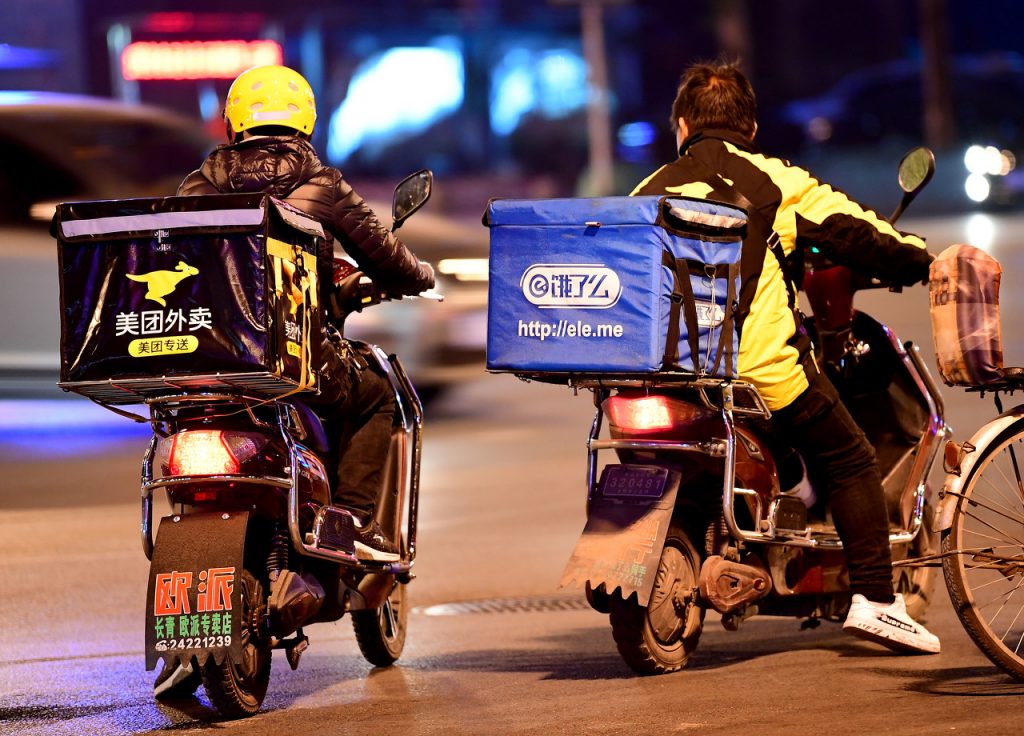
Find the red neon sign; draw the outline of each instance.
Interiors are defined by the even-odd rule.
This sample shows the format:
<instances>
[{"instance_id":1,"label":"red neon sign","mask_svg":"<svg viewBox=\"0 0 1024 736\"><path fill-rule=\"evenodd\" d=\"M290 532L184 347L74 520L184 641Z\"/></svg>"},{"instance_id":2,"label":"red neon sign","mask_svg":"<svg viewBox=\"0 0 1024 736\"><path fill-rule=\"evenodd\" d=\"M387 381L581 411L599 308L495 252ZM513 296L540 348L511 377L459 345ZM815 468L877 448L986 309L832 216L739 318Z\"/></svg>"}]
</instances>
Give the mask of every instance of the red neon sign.
<instances>
[{"instance_id":1,"label":"red neon sign","mask_svg":"<svg viewBox=\"0 0 1024 736\"><path fill-rule=\"evenodd\" d=\"M255 66L282 64L283 57L282 47L277 42L265 40L257 41L226 40L210 41L135 42L128 45L121 54L122 77L126 80L153 80L232 79L245 70Z\"/></svg>"}]
</instances>

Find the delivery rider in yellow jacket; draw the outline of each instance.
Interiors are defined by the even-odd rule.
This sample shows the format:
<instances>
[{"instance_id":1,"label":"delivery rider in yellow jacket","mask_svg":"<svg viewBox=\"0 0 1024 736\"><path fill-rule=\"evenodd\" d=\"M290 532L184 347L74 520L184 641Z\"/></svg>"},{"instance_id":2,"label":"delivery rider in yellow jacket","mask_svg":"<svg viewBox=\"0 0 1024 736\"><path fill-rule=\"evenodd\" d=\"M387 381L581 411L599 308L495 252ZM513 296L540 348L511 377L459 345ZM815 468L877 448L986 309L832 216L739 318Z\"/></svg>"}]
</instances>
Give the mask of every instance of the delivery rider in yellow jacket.
<instances>
[{"instance_id":1,"label":"delivery rider in yellow jacket","mask_svg":"<svg viewBox=\"0 0 1024 736\"><path fill-rule=\"evenodd\" d=\"M939 652L940 640L907 615L902 596L894 594L884 497L874 451L841 402L829 379L818 371L810 351L810 343L795 307L795 289L785 261L799 248L816 246L834 261L865 274L907 285L926 280L931 259L920 237L899 232L878 215L794 165L759 152L753 142L757 130L755 95L749 82L734 65L697 64L684 72L670 116L676 133L680 157L658 169L635 188L633 195L672 194L728 201L749 210L748 233L744 241L741 266L739 375L756 386L773 412L772 426L801 453L816 489L825 491L846 552L853 602L843 629L902 651Z\"/></svg>"}]
</instances>

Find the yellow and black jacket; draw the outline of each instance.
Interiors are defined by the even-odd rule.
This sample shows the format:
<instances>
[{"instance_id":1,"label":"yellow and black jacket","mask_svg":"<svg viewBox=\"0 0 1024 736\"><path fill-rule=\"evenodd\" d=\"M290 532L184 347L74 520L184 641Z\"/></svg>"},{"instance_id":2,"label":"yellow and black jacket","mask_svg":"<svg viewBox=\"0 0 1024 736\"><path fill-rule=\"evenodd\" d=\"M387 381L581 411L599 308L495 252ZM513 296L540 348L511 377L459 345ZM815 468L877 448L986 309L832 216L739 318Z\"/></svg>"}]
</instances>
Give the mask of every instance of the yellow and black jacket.
<instances>
[{"instance_id":1,"label":"yellow and black jacket","mask_svg":"<svg viewBox=\"0 0 1024 736\"><path fill-rule=\"evenodd\" d=\"M876 213L859 205L841 192L815 179L809 172L780 159L762 155L748 138L730 131L706 130L694 133L681 145L679 159L660 168L637 186L632 195L672 194L721 200L725 197L714 191L703 174L709 168L749 202L745 203L732 199L730 203L755 207L762 217L750 217L742 255L738 318L741 329L739 376L757 386L771 410L783 408L796 399L809 385L801 363L811 345L793 310L780 261L768 248L769 226L778 234L783 252L787 257L803 247L814 246L835 262L870 276L909 285L926 279L931 258L922 239L898 231Z\"/></svg>"}]
</instances>

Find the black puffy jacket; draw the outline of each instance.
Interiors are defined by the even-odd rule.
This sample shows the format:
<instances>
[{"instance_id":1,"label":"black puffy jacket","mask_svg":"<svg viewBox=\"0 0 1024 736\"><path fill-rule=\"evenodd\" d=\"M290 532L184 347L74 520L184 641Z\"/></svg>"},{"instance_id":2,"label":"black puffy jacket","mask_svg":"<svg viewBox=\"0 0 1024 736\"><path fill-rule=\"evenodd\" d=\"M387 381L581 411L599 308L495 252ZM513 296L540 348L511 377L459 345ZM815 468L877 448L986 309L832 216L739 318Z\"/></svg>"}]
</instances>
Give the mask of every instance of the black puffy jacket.
<instances>
[{"instance_id":1,"label":"black puffy jacket","mask_svg":"<svg viewBox=\"0 0 1024 736\"><path fill-rule=\"evenodd\" d=\"M381 223L373 211L345 180L338 169L322 164L309 141L293 136L267 136L251 138L215 149L198 170L189 175L178 188L178 195L265 192L305 212L318 220L356 262L360 268L385 290L411 296L434 286L434 276L430 266L421 262L402 242ZM332 247L329 241L320 255L327 270L332 256Z\"/></svg>"}]
</instances>

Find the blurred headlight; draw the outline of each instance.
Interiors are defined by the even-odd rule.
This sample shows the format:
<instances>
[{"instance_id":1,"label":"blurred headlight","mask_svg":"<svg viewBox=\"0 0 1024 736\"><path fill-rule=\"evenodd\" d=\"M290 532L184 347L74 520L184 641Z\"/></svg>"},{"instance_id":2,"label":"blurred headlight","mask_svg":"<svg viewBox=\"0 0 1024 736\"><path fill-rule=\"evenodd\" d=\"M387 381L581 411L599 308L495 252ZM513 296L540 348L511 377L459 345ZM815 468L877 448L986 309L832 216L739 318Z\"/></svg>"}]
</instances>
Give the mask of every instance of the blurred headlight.
<instances>
[{"instance_id":1,"label":"blurred headlight","mask_svg":"<svg viewBox=\"0 0 1024 736\"><path fill-rule=\"evenodd\" d=\"M972 173L967 178L965 184L965 191L967 195L972 201L980 203L985 201L989 196L991 187L987 179L983 174L977 173Z\"/></svg>"},{"instance_id":2,"label":"blurred headlight","mask_svg":"<svg viewBox=\"0 0 1024 736\"><path fill-rule=\"evenodd\" d=\"M457 281L488 281L488 258L456 258L454 259L442 259L438 264L438 270L441 274L454 277Z\"/></svg>"},{"instance_id":3,"label":"blurred headlight","mask_svg":"<svg viewBox=\"0 0 1024 736\"><path fill-rule=\"evenodd\" d=\"M964 160L965 167L973 175L1005 176L1016 167L1015 155L1009 150L1001 150L993 146L972 145L965 153Z\"/></svg>"},{"instance_id":4,"label":"blurred headlight","mask_svg":"<svg viewBox=\"0 0 1024 736\"><path fill-rule=\"evenodd\" d=\"M29 213L31 219L35 221L49 222L53 217L56 211L57 202L41 202L31 205Z\"/></svg>"}]
</instances>

